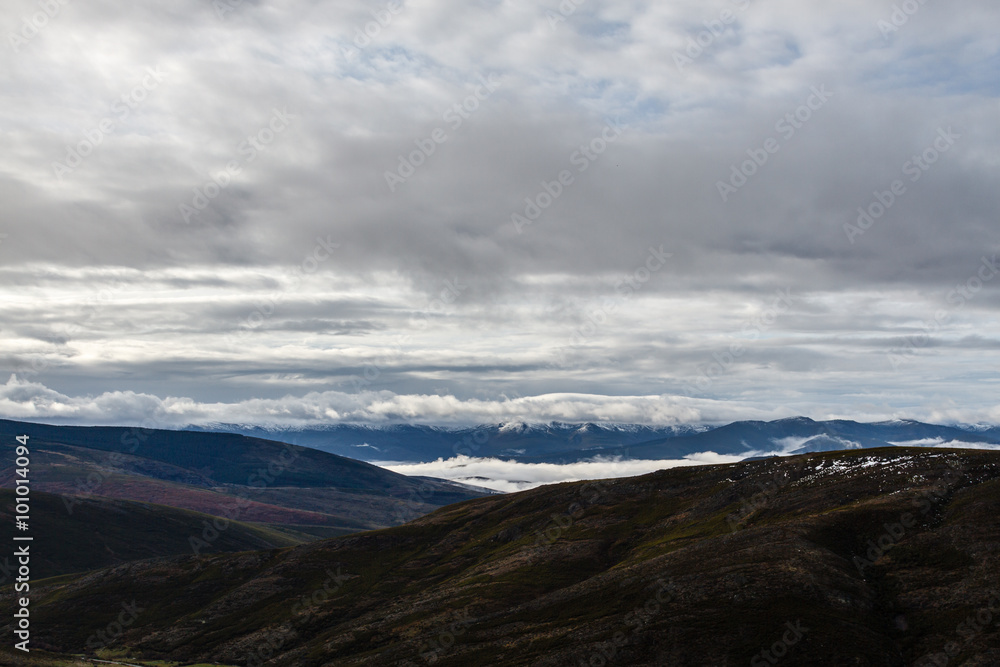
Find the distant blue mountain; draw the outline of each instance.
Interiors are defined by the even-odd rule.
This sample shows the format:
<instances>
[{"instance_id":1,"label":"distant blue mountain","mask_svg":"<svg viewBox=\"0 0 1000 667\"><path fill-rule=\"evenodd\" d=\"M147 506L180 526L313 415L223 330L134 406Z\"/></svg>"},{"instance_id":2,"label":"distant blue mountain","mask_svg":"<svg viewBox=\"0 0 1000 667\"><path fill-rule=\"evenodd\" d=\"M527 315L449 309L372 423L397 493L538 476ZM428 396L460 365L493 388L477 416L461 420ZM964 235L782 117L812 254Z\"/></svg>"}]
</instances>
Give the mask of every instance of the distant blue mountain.
<instances>
[{"instance_id":1,"label":"distant blue mountain","mask_svg":"<svg viewBox=\"0 0 1000 667\"><path fill-rule=\"evenodd\" d=\"M373 425L339 424L316 428L291 429L221 424L187 429L192 430L234 433L309 447L342 456L372 462L422 462L461 455L513 459L525 462L571 463L601 456L628 459L675 459L705 451L731 455L759 456L893 446L901 443L931 446L947 443L1000 445L1000 427L932 425L914 421L863 423L846 420L820 421L800 417L771 421L741 421L718 427L694 426L661 427L626 424L563 423L531 424L520 422L481 425L473 428L449 428L421 425Z\"/></svg>"},{"instance_id":2,"label":"distant blue mountain","mask_svg":"<svg viewBox=\"0 0 1000 667\"><path fill-rule=\"evenodd\" d=\"M367 461L417 462L451 458L459 455L521 459L583 460L599 455L628 457L626 449L632 445L696 433L704 427L655 427L640 425L611 425L554 423L544 424L527 424L520 421L465 428L448 428L420 425L370 425L340 424L317 428L291 429L220 424L203 427L188 427L189 430L235 433L309 447L351 458Z\"/></svg>"}]
</instances>

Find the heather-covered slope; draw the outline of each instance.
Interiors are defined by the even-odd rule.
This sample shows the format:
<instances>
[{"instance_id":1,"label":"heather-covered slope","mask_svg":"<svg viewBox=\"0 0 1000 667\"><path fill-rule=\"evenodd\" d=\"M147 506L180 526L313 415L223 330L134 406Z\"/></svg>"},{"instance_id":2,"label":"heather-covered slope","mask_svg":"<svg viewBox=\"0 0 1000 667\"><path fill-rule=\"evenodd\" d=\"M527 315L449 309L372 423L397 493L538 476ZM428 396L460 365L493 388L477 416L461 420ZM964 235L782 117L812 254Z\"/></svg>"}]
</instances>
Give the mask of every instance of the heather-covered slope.
<instances>
[{"instance_id":1,"label":"heather-covered slope","mask_svg":"<svg viewBox=\"0 0 1000 667\"><path fill-rule=\"evenodd\" d=\"M33 614L38 645L66 651L85 651L88 638L134 600L143 610L115 646L139 656L236 664L309 665L744 665L895 666L919 664L925 655L958 650L949 663L981 667L1000 663L1000 599L992 590L1000 584L1000 454L982 451L893 449L807 455L727 465L667 470L637 478L560 485L456 504L400 527L273 551L145 561L39 587L35 592Z\"/></svg>"},{"instance_id":2,"label":"heather-covered slope","mask_svg":"<svg viewBox=\"0 0 1000 667\"><path fill-rule=\"evenodd\" d=\"M35 491L30 494L32 550L36 556L31 561L31 578L35 579L117 565L128 561L170 555L193 553L191 538L201 539L207 525L217 521L216 517L166 506L96 497L76 501L62 496ZM225 527L212 542L210 550L221 552L247 551L295 545L310 541L309 537L290 531L236 521L218 524ZM11 535L14 531L14 491L0 488L0 523L5 544L12 544ZM0 558L0 583L10 584L17 562L5 552Z\"/></svg>"},{"instance_id":3,"label":"heather-covered slope","mask_svg":"<svg viewBox=\"0 0 1000 667\"><path fill-rule=\"evenodd\" d=\"M0 487L13 487L16 435L29 434L32 489L70 496L71 507L79 500L104 497L167 505L247 522L285 525L323 537L399 524L450 503L485 495L441 480L411 478L365 463L303 447L229 434L199 433L132 428L51 426L0 420Z\"/></svg>"}]
</instances>

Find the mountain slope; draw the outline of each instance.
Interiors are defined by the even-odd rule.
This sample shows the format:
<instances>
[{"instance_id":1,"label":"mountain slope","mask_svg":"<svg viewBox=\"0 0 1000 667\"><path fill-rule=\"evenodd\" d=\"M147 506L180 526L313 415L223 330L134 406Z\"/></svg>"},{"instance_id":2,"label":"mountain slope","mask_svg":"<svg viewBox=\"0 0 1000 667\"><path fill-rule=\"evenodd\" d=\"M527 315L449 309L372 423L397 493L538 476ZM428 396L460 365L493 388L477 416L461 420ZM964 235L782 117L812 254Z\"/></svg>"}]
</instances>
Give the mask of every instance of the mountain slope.
<instances>
[{"instance_id":1,"label":"mountain slope","mask_svg":"<svg viewBox=\"0 0 1000 667\"><path fill-rule=\"evenodd\" d=\"M30 493L32 550L38 556L31 559L31 575L35 579L102 568L133 560L192 553L191 538L200 538L217 517L164 506L100 498L84 499L74 503L73 499L37 491ZM310 540L264 526L233 521L226 524L213 543L214 551L231 552L278 548L303 543ZM10 544L14 525L14 491L0 488L0 523L4 528L5 543ZM0 559L0 583L12 582L13 563L5 553ZM73 507L72 515L66 508Z\"/></svg>"},{"instance_id":2,"label":"mountain slope","mask_svg":"<svg viewBox=\"0 0 1000 667\"><path fill-rule=\"evenodd\" d=\"M117 614L124 599L145 608L116 646L149 658L214 661L225 664L328 665L759 665L780 654L787 665L908 666L956 641L961 653L951 664L988 665L1000 663L1000 631L992 621L971 634L962 623L971 615L1000 612L1000 594L994 597L1000 563L1000 453L895 448L808 455L727 465L672 469L637 478L564 484L453 505L399 527L275 551L146 561L40 587L35 593L33 615L39 646L82 652L88 637Z\"/></svg>"},{"instance_id":3,"label":"mountain slope","mask_svg":"<svg viewBox=\"0 0 1000 667\"><path fill-rule=\"evenodd\" d=\"M291 525L322 536L396 525L450 503L487 494L442 480L410 478L372 465L312 449L236 435L128 428L51 426L0 420L0 486L13 487L15 435L27 434L30 438L32 488L81 500L99 496L167 505L242 521Z\"/></svg>"},{"instance_id":4,"label":"mountain slope","mask_svg":"<svg viewBox=\"0 0 1000 667\"><path fill-rule=\"evenodd\" d=\"M69 445L99 451L139 456L145 460L170 466L217 484L251 485L258 482L267 486L269 477L276 476L268 468L280 468L280 485L286 487L334 487L346 490L402 495L421 486L408 478L360 461L305 448L232 434L205 433L134 428L54 426L0 420L0 439L8 442L21 433L28 433L35 442ZM454 501L454 487L443 485L433 490L441 504Z\"/></svg>"}]
</instances>

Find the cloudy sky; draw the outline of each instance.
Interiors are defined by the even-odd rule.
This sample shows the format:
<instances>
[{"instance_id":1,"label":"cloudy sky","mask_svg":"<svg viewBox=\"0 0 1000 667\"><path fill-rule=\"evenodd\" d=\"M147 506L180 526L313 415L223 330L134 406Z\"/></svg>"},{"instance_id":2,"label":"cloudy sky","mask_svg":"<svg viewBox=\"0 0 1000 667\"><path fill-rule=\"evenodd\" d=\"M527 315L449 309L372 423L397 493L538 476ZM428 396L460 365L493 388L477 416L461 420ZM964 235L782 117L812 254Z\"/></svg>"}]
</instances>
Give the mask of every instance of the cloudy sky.
<instances>
[{"instance_id":1,"label":"cloudy sky","mask_svg":"<svg viewBox=\"0 0 1000 667\"><path fill-rule=\"evenodd\" d=\"M462 423L504 420L603 420L668 424L792 416L999 422L1000 218L1000 6L993 0L942 2L742 0L603 1L295 0L181 0L159 3L7 0L0 24L0 369L0 416L77 423L136 423L399 421Z\"/></svg>"}]
</instances>

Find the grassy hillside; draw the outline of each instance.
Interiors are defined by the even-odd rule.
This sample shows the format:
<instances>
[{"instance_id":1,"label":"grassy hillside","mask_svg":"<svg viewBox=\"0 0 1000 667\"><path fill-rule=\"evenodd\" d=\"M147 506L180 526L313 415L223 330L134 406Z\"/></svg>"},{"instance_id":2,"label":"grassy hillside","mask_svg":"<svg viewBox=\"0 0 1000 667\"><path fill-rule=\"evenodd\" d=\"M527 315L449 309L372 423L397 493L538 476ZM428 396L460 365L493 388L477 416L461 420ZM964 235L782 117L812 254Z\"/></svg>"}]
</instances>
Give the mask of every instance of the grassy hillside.
<instances>
[{"instance_id":1,"label":"grassy hillside","mask_svg":"<svg viewBox=\"0 0 1000 667\"><path fill-rule=\"evenodd\" d=\"M14 487L15 435L29 434L32 489L70 496L71 508L80 500L105 497L167 505L241 521L304 527L304 532L322 536L397 525L451 503L484 495L440 480L415 479L361 462L310 449L236 435L139 429L48 426L0 420L0 487Z\"/></svg>"},{"instance_id":2,"label":"grassy hillside","mask_svg":"<svg viewBox=\"0 0 1000 667\"><path fill-rule=\"evenodd\" d=\"M664 471L637 478L559 485L453 505L403 526L275 551L166 559L107 570L99 575L51 582L36 591L33 614L40 643L61 651L84 651L88 639L118 613L123 600L134 600L144 609L115 646L135 656L236 664L301 665L728 665L767 664L780 653L782 665L910 665L949 646L960 652L949 664L991 665L1000 663L1000 632L992 622L971 633L962 621L1000 603L993 593L1000 567L1000 454L980 451L893 449L824 454Z\"/></svg>"},{"instance_id":3,"label":"grassy hillside","mask_svg":"<svg viewBox=\"0 0 1000 667\"><path fill-rule=\"evenodd\" d=\"M251 486L257 484L270 487L273 477L279 486L303 488L334 488L365 493L374 493L403 498L420 487L420 483L405 476L359 461L303 447L231 434L115 427L89 427L55 426L0 420L0 443L10 445L16 435L29 434L34 444L65 445L108 453L132 455L131 463L157 472L156 476L173 481ZM431 504L441 505L470 497L449 484L433 488L427 499Z\"/></svg>"},{"instance_id":4,"label":"grassy hillside","mask_svg":"<svg viewBox=\"0 0 1000 667\"><path fill-rule=\"evenodd\" d=\"M31 568L33 579L102 568L138 559L193 553L189 537L202 537L207 521L210 525L217 517L164 506L100 498L82 500L74 506L72 515L67 512L67 498L35 490L30 497L31 515L30 534L33 538ZM278 548L299 544L310 540L276 528L233 521L213 541L213 551L228 552ZM14 491L0 488L0 523L5 544L10 544L14 525ZM0 558L0 580L7 585L11 580L6 570L9 565L8 554Z\"/></svg>"}]
</instances>

